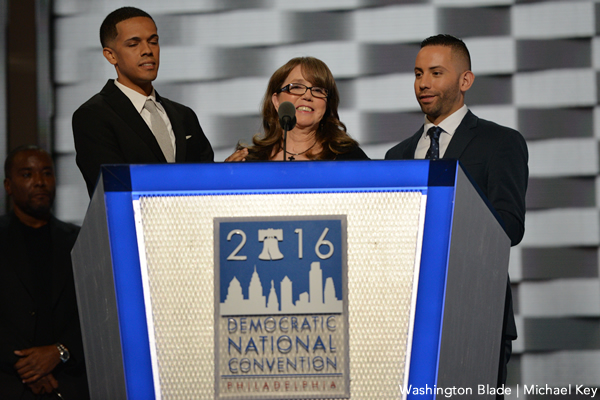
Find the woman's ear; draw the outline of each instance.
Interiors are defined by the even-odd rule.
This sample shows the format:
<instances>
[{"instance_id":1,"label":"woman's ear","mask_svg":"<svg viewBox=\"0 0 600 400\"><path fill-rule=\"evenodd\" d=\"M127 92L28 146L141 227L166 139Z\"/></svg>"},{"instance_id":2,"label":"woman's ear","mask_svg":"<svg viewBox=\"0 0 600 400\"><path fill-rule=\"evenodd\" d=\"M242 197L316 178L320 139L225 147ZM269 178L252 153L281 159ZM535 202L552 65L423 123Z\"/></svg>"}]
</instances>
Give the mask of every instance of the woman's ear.
<instances>
[{"instance_id":1,"label":"woman's ear","mask_svg":"<svg viewBox=\"0 0 600 400\"><path fill-rule=\"evenodd\" d=\"M278 94L277 93L273 93L272 98L272 102L276 110L277 111L278 111L280 103L278 98Z\"/></svg>"}]
</instances>

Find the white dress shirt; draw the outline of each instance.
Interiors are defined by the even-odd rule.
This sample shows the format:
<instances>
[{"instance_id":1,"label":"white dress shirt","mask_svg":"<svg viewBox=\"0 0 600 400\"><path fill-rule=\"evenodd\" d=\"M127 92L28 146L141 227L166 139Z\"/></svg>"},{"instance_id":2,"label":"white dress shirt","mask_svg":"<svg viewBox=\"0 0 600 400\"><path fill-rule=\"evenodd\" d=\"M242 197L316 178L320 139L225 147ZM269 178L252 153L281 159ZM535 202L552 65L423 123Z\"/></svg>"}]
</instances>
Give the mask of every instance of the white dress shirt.
<instances>
[{"instance_id":1,"label":"white dress shirt","mask_svg":"<svg viewBox=\"0 0 600 400\"><path fill-rule=\"evenodd\" d=\"M464 105L445 119L438 125L443 131L439 139L439 158L442 158L456 130L464 118L468 111L468 107ZM425 159L426 153L430 146L430 139L427 133L429 129L435 125L429 121L425 114L424 130L416 148L414 158L417 159Z\"/></svg>"},{"instance_id":2,"label":"white dress shirt","mask_svg":"<svg viewBox=\"0 0 600 400\"><path fill-rule=\"evenodd\" d=\"M163 121L164 121L167 128L175 154L176 151L175 136L168 116L162 105L156 99L155 91L154 88L150 96L146 96L120 83L115 78L114 82L117 87L128 97L138 112L142 117L152 132L151 116L149 111L144 108L146 103L147 99L151 99L155 104Z\"/></svg>"}]
</instances>

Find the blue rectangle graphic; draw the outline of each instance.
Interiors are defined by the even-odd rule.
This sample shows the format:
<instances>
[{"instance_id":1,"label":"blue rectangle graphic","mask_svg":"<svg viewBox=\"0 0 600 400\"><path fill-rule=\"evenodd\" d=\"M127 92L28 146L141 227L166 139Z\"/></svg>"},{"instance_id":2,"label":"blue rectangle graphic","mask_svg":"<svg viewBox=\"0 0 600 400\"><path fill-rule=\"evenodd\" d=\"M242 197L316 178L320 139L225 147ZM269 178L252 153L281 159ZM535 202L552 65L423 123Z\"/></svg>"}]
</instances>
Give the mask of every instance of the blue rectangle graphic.
<instances>
[{"instance_id":1,"label":"blue rectangle graphic","mask_svg":"<svg viewBox=\"0 0 600 400\"><path fill-rule=\"evenodd\" d=\"M259 220L219 221L218 225L219 295L220 315L253 315L343 313L344 281L343 266L345 246L341 217L312 218L310 219L266 218Z\"/></svg>"}]
</instances>

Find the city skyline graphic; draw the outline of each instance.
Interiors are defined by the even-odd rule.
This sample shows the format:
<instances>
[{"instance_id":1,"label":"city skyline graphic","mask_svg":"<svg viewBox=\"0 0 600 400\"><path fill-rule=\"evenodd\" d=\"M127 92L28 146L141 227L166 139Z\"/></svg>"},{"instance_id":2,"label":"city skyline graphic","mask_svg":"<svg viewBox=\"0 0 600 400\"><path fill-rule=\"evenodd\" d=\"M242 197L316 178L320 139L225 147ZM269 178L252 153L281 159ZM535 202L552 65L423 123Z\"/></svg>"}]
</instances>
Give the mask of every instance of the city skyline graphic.
<instances>
[{"instance_id":1,"label":"city skyline graphic","mask_svg":"<svg viewBox=\"0 0 600 400\"><path fill-rule=\"evenodd\" d=\"M268 296L264 295L263 286L255 266L248 288L248 298L244 298L243 289L238 279L234 276L229 283L225 300L220 303L220 316L241 315L290 314L343 313L343 300L337 298L335 287L335 283L332 277L327 277L323 287L323 272L319 261L311 262L308 280L308 291L301 292L298 299L294 302L293 293L294 282L286 275L279 283L280 287L280 299L277 295L273 278L270 283L270 290Z\"/></svg>"}]
</instances>

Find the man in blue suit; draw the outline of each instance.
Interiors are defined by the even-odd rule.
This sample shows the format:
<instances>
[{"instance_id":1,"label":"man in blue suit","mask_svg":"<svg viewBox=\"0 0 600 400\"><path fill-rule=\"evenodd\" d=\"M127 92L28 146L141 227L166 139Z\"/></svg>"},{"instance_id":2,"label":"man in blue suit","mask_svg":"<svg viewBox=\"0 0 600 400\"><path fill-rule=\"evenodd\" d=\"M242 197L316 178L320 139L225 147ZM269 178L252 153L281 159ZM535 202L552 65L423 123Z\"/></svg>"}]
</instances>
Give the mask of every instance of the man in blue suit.
<instances>
[{"instance_id":1,"label":"man in blue suit","mask_svg":"<svg viewBox=\"0 0 600 400\"><path fill-rule=\"evenodd\" d=\"M463 41L450 35L435 35L424 40L415 62L415 94L425 117L423 126L412 136L395 146L386 153L385 159L458 159L500 216L503 227L511 241L512 247L522 240L524 234L525 200L528 177L528 153L525 141L518 131L479 118L469 111L464 102L465 94L474 83L469 52ZM503 348L500 357L499 384L506 382L506 364L511 356L512 342L517 336L512 305L512 295L508 284L503 329Z\"/></svg>"}]
</instances>

